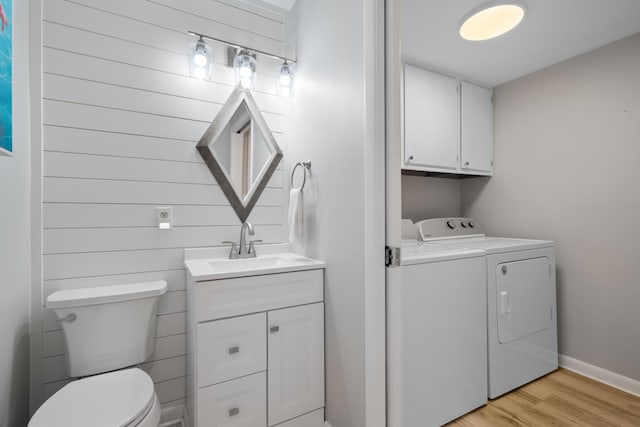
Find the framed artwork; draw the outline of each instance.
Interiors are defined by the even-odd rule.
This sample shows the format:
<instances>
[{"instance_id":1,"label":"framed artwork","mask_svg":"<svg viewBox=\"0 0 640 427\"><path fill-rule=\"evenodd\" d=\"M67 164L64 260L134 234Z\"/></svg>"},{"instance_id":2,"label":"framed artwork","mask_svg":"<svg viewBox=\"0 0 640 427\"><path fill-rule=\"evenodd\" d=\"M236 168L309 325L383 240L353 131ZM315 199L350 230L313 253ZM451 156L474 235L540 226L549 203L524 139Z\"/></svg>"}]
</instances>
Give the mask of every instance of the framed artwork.
<instances>
[{"instance_id":1,"label":"framed artwork","mask_svg":"<svg viewBox=\"0 0 640 427\"><path fill-rule=\"evenodd\" d=\"M12 123L12 61L13 7L12 0L0 0L0 155L10 155L13 153Z\"/></svg>"}]
</instances>

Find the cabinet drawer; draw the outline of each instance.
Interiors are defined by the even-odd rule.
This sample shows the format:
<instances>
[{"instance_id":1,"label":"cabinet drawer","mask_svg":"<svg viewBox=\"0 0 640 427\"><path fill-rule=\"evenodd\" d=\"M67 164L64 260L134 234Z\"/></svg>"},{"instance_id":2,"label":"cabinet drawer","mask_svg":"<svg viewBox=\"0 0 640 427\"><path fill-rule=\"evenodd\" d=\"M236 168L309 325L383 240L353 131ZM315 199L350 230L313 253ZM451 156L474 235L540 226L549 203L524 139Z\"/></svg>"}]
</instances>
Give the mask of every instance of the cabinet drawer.
<instances>
[{"instance_id":1,"label":"cabinet drawer","mask_svg":"<svg viewBox=\"0 0 640 427\"><path fill-rule=\"evenodd\" d=\"M197 352L198 374L198 386L203 387L261 371L266 370L266 313L258 314L198 324L197 331L198 347Z\"/></svg>"},{"instance_id":2,"label":"cabinet drawer","mask_svg":"<svg viewBox=\"0 0 640 427\"><path fill-rule=\"evenodd\" d=\"M277 427L324 427L324 409L320 409L296 418L290 420L277 425Z\"/></svg>"},{"instance_id":3,"label":"cabinet drawer","mask_svg":"<svg viewBox=\"0 0 640 427\"><path fill-rule=\"evenodd\" d=\"M200 322L285 307L323 301L323 269L296 272L237 278L200 282L196 283L195 299L196 320Z\"/></svg>"},{"instance_id":4,"label":"cabinet drawer","mask_svg":"<svg viewBox=\"0 0 640 427\"><path fill-rule=\"evenodd\" d=\"M266 374L263 372L201 389L198 390L197 405L197 426L202 427L266 427Z\"/></svg>"}]
</instances>

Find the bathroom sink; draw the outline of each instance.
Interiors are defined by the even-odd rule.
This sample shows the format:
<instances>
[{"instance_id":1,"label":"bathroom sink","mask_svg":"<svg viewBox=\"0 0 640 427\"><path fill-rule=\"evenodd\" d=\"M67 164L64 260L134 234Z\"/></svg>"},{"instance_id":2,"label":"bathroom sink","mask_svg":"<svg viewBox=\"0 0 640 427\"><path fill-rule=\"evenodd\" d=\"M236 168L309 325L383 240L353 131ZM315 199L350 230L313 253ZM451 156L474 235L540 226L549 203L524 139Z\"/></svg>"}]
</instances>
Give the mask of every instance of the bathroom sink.
<instances>
[{"instance_id":1,"label":"bathroom sink","mask_svg":"<svg viewBox=\"0 0 640 427\"><path fill-rule=\"evenodd\" d=\"M208 280L278 273L323 268L325 264L323 262L308 258L292 253L275 253L271 254L259 255L255 258L234 259L224 258L214 258L186 259L185 264L192 276L198 280Z\"/></svg>"},{"instance_id":2,"label":"bathroom sink","mask_svg":"<svg viewBox=\"0 0 640 427\"><path fill-rule=\"evenodd\" d=\"M235 259L218 259L209 261L209 265L218 272L222 273L236 271L249 271L266 269L279 268L298 265L307 263L310 259L293 254L287 253L283 254L269 255L255 258Z\"/></svg>"}]
</instances>

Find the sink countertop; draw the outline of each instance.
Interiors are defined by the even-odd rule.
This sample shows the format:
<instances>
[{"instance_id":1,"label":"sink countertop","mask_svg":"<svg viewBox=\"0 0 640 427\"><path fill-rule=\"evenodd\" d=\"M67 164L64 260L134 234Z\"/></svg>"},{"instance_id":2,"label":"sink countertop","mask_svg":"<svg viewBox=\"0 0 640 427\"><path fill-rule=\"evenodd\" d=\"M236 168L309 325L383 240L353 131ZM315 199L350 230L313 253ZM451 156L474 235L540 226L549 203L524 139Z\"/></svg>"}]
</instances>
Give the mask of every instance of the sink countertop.
<instances>
[{"instance_id":1,"label":"sink countertop","mask_svg":"<svg viewBox=\"0 0 640 427\"><path fill-rule=\"evenodd\" d=\"M203 281L281 273L325 268L324 262L309 258L291 252L290 244L278 244L274 245L264 245L256 246L257 258L233 259L228 258L230 247L203 248L185 249L184 262L187 269L195 281Z\"/></svg>"}]
</instances>

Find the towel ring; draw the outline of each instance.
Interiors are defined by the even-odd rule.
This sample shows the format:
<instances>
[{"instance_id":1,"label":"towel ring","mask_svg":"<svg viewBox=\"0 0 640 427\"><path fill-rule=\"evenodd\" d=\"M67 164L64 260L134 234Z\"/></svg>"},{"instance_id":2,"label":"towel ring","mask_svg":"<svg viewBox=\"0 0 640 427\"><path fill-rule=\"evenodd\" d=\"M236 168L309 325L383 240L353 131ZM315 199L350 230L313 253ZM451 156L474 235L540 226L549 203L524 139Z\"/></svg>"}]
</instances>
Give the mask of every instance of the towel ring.
<instances>
[{"instance_id":1,"label":"towel ring","mask_svg":"<svg viewBox=\"0 0 640 427\"><path fill-rule=\"evenodd\" d=\"M291 188L295 188L293 183L296 170L299 166L303 167L303 181L299 189L301 190L304 188L306 181L307 173L308 169L309 171L311 166L311 161L302 161L304 162L300 162L296 163L292 171L291 176Z\"/></svg>"}]
</instances>

